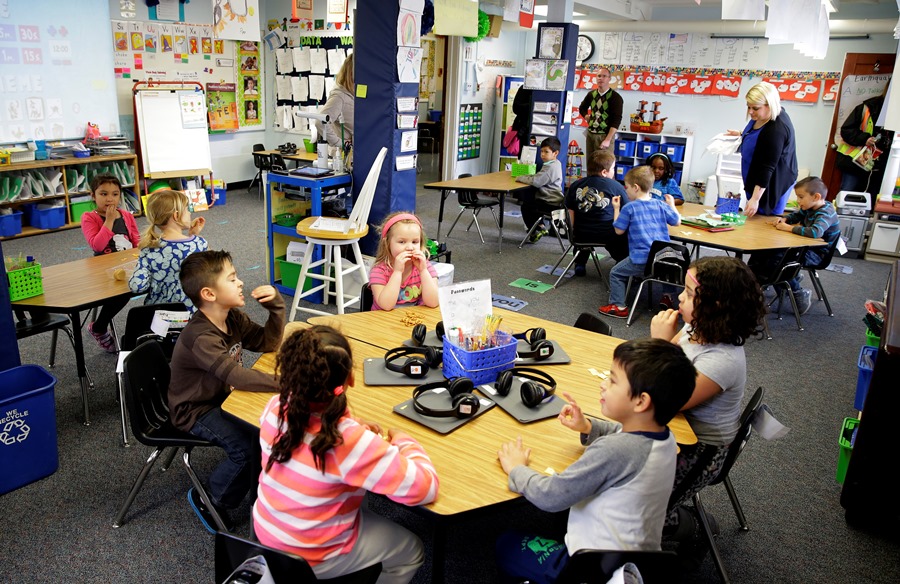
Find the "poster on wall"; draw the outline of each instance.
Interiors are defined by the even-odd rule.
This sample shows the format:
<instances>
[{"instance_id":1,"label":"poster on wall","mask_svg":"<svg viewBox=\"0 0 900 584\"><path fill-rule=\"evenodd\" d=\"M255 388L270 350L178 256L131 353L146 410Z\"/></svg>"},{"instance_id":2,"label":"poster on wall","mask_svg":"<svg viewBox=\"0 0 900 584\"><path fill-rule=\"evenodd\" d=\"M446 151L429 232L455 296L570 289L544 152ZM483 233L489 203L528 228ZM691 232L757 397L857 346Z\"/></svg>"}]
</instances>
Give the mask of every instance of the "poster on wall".
<instances>
[{"instance_id":1,"label":"poster on wall","mask_svg":"<svg viewBox=\"0 0 900 584\"><path fill-rule=\"evenodd\" d=\"M211 132L234 131L239 127L237 107L235 95L236 83L206 83L210 133Z\"/></svg>"},{"instance_id":2,"label":"poster on wall","mask_svg":"<svg viewBox=\"0 0 900 584\"><path fill-rule=\"evenodd\" d=\"M239 63L246 64L248 60L254 59L253 67L249 69L239 67L239 71L237 87L239 95L238 105L239 124L242 128L262 125L261 97L262 99L260 68L261 61L259 47L259 43L251 41L243 41L238 44Z\"/></svg>"},{"instance_id":3,"label":"poster on wall","mask_svg":"<svg viewBox=\"0 0 900 584\"><path fill-rule=\"evenodd\" d=\"M226 2L219 0L210 0L213 13L213 27L216 38L236 40L260 41L259 0L230 0Z\"/></svg>"},{"instance_id":4,"label":"poster on wall","mask_svg":"<svg viewBox=\"0 0 900 584\"><path fill-rule=\"evenodd\" d=\"M819 98L821 87L819 81L813 80L794 78L779 78L763 77L763 81L773 84L776 88L782 101L791 101L807 103L816 103Z\"/></svg>"}]
</instances>

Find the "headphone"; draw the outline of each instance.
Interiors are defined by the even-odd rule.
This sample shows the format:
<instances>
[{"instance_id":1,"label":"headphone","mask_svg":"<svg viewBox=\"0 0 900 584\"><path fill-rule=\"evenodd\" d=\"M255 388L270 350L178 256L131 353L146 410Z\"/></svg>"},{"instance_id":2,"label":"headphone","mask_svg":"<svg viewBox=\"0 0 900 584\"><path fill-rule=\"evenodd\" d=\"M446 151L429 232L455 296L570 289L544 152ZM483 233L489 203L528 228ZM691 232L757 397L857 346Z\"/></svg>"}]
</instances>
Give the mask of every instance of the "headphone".
<instances>
[{"instance_id":1,"label":"headphone","mask_svg":"<svg viewBox=\"0 0 900 584\"><path fill-rule=\"evenodd\" d=\"M416 379L423 378L427 375L431 368L439 367L442 363L443 357L442 349L428 346L422 347L415 347L404 346L391 349L385 353L384 358L385 368L391 371L401 373L408 377ZM393 362L401 357L407 357L401 365ZM413 356L409 355L420 355L421 357Z\"/></svg>"},{"instance_id":2,"label":"headphone","mask_svg":"<svg viewBox=\"0 0 900 584\"><path fill-rule=\"evenodd\" d=\"M416 387L413 392L413 406L415 411L422 415L432 417L453 417L461 419L466 419L472 417L480 410L480 400L472 393L474 385L471 379L464 377L458 377L421 385ZM432 409L419 402L418 398L423 392L446 387L451 395L451 407L447 409Z\"/></svg>"},{"instance_id":3,"label":"headphone","mask_svg":"<svg viewBox=\"0 0 900 584\"><path fill-rule=\"evenodd\" d=\"M411 337L414 346L423 346L426 340L427 328L425 324L416 324L413 328ZM445 333L443 321L439 321L435 328L435 333L438 339L442 340Z\"/></svg>"},{"instance_id":4,"label":"headphone","mask_svg":"<svg viewBox=\"0 0 900 584\"><path fill-rule=\"evenodd\" d=\"M531 358L537 360L543 360L548 358L554 354L554 346L552 342L546 339L546 332L544 328L538 327L528 329L522 333L514 334L513 338L524 340L530 345L528 351L518 352L518 357L524 359Z\"/></svg>"},{"instance_id":5,"label":"headphone","mask_svg":"<svg viewBox=\"0 0 900 584\"><path fill-rule=\"evenodd\" d=\"M514 376L518 376L530 380L521 382L520 396L524 405L530 408L535 408L554 395L557 385L552 376L540 370L526 367L515 367L500 372L493 386L501 396L507 396L511 389Z\"/></svg>"}]
</instances>

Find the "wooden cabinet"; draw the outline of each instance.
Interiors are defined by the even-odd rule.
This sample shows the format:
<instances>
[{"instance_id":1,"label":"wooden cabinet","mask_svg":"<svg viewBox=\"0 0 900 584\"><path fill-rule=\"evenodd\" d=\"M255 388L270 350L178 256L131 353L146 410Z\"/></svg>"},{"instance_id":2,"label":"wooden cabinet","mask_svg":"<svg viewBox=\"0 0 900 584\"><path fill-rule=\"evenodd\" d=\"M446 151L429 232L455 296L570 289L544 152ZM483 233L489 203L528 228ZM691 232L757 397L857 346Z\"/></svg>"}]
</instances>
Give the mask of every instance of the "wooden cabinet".
<instances>
[{"instance_id":1,"label":"wooden cabinet","mask_svg":"<svg viewBox=\"0 0 900 584\"><path fill-rule=\"evenodd\" d=\"M659 152L666 154L672 162L675 170L675 179L682 191L686 190L687 185L690 181L690 167L692 156L693 136L654 134L624 131L618 131L615 136L616 172L616 178L621 181L629 170L635 166L643 165L652 154Z\"/></svg>"},{"instance_id":2,"label":"wooden cabinet","mask_svg":"<svg viewBox=\"0 0 900 584\"><path fill-rule=\"evenodd\" d=\"M99 155L82 158L50 159L0 166L0 208L10 209L14 212L23 212L21 232L0 239L29 236L59 229L68 229L80 226L79 199L89 200L90 194L89 184L92 177L101 173L108 173L118 177L122 183L123 207L137 214L141 215L140 188L137 178L137 157L133 154ZM25 219L25 215L33 215L33 204L51 204L63 200L64 218L60 227L48 228L35 227L33 217L31 222ZM130 199L130 203L125 203L125 198Z\"/></svg>"}]
</instances>

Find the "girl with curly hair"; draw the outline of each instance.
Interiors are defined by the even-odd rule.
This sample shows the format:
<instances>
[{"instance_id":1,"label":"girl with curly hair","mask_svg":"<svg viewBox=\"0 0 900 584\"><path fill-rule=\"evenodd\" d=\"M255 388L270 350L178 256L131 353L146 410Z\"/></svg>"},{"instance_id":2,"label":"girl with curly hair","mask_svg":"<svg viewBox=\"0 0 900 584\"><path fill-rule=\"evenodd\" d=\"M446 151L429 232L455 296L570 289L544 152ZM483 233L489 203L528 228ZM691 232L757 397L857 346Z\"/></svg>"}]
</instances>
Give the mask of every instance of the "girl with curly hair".
<instances>
[{"instance_id":1,"label":"girl with curly hair","mask_svg":"<svg viewBox=\"0 0 900 584\"><path fill-rule=\"evenodd\" d=\"M330 326L315 326L297 331L283 342L275 362L281 394L270 399L259 421L263 471L259 480L258 497L253 509L253 526L260 543L305 558L319 579L331 579L381 562L383 570L378 582L409 583L424 560L423 544L417 536L391 521L367 510L363 497L369 490L406 505L428 504L436 499L438 490L437 472L421 445L409 435L391 428L383 438L379 425L352 417L346 391L354 383L352 351L346 338Z\"/></svg>"},{"instance_id":2,"label":"girl with curly hair","mask_svg":"<svg viewBox=\"0 0 900 584\"><path fill-rule=\"evenodd\" d=\"M689 541L700 534L696 514L685 507L693 495L715 478L722 466L730 444L737 434L746 380L746 362L744 346L747 339L760 333L765 312L764 296L751 270L739 259L728 257L705 257L694 262L688 270L678 309L661 311L651 321L651 337L669 340L681 346L696 367L697 375L695 390L682 411L698 438L696 445L682 445L678 457L674 488L670 500L664 535L679 541ZM685 326L678 328L679 315Z\"/></svg>"}]
</instances>

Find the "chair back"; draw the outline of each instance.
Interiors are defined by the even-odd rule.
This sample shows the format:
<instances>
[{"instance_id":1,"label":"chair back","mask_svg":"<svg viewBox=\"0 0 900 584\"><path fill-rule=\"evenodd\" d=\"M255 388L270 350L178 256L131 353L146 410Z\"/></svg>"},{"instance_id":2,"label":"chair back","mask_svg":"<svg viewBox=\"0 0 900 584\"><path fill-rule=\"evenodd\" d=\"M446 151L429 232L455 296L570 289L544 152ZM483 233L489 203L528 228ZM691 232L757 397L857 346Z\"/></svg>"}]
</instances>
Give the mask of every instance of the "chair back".
<instances>
[{"instance_id":1,"label":"chair back","mask_svg":"<svg viewBox=\"0 0 900 584\"><path fill-rule=\"evenodd\" d=\"M167 311L180 312L188 310L184 303L178 302L135 306L129 310L126 319L125 330L120 339L120 349L130 351L141 343L151 339L159 341L167 358L170 359L177 339L180 334L180 329L169 331L165 338L160 337L150 329L154 317L157 311Z\"/></svg>"},{"instance_id":2,"label":"chair back","mask_svg":"<svg viewBox=\"0 0 900 584\"><path fill-rule=\"evenodd\" d=\"M616 570L626 563L633 563L638 569L644 584L650 584L671 582L673 575L680 572L677 554L673 551L638 551L594 550L582 549L573 554L557 579L557 584L589 584L607 582Z\"/></svg>"},{"instance_id":3,"label":"chair back","mask_svg":"<svg viewBox=\"0 0 900 584\"><path fill-rule=\"evenodd\" d=\"M191 435L177 430L171 425L167 397L170 378L170 365L159 342L149 341L139 345L127 355L124 361L125 394L132 431L135 437L141 442L148 445L156 445L155 440L162 438L171 438Z\"/></svg>"},{"instance_id":4,"label":"chair back","mask_svg":"<svg viewBox=\"0 0 900 584\"><path fill-rule=\"evenodd\" d=\"M270 157L270 170L277 170L286 171L287 167L285 161L283 157L280 153L273 153L269 155Z\"/></svg>"},{"instance_id":5,"label":"chair back","mask_svg":"<svg viewBox=\"0 0 900 584\"><path fill-rule=\"evenodd\" d=\"M654 241L650 249L645 267L645 279L649 278L659 281L683 286L686 274L690 265L690 252L686 246L675 242L659 241Z\"/></svg>"},{"instance_id":6,"label":"chair back","mask_svg":"<svg viewBox=\"0 0 900 584\"><path fill-rule=\"evenodd\" d=\"M832 242L828 246L826 252L822 257L821 261L814 265L803 266L810 269L818 270L827 268L830 264L832 260L841 237L839 233Z\"/></svg>"},{"instance_id":7,"label":"chair back","mask_svg":"<svg viewBox=\"0 0 900 584\"><path fill-rule=\"evenodd\" d=\"M360 190L360 192L349 218L352 230L358 229L367 224L370 210L375 195L375 191L380 173L387 153L387 148L383 146L375 159Z\"/></svg>"},{"instance_id":8,"label":"chair back","mask_svg":"<svg viewBox=\"0 0 900 584\"><path fill-rule=\"evenodd\" d=\"M748 441L752 431L752 424L758 409L761 407L765 392L763 387L759 387L753 395L741 414L740 421L740 426L738 431L728 450L727 454L720 470L716 477L707 484L712 485L717 484L724 481L727 477L738 456L741 452Z\"/></svg>"},{"instance_id":9,"label":"chair back","mask_svg":"<svg viewBox=\"0 0 900 584\"><path fill-rule=\"evenodd\" d=\"M458 204L462 206L470 205L476 203L478 199L477 192L472 190L460 189L457 192ZM460 173L457 178L459 179L471 177L472 173Z\"/></svg>"},{"instance_id":10,"label":"chair back","mask_svg":"<svg viewBox=\"0 0 900 584\"><path fill-rule=\"evenodd\" d=\"M267 171L271 169L271 155L262 154L258 152L253 153L254 164L257 169L261 171Z\"/></svg>"},{"instance_id":11,"label":"chair back","mask_svg":"<svg viewBox=\"0 0 900 584\"><path fill-rule=\"evenodd\" d=\"M265 151L265 147L262 143L258 143L253 145L253 152Z\"/></svg>"},{"instance_id":12,"label":"chair back","mask_svg":"<svg viewBox=\"0 0 900 584\"><path fill-rule=\"evenodd\" d=\"M573 326L576 328L593 332L604 335L611 336L612 332L611 326L606 322L602 320L596 315L587 312L583 312L579 316Z\"/></svg>"},{"instance_id":13,"label":"chair back","mask_svg":"<svg viewBox=\"0 0 900 584\"><path fill-rule=\"evenodd\" d=\"M362 286L360 294L360 312L371 311L374 304L374 299L370 284L365 282Z\"/></svg>"},{"instance_id":14,"label":"chair back","mask_svg":"<svg viewBox=\"0 0 900 584\"><path fill-rule=\"evenodd\" d=\"M782 282L787 282L797 277L800 271L803 267L802 263L808 249L805 245L801 247L788 248L784 253L780 261L767 272L757 274L758 283L762 286L766 286Z\"/></svg>"},{"instance_id":15,"label":"chair back","mask_svg":"<svg viewBox=\"0 0 900 584\"><path fill-rule=\"evenodd\" d=\"M66 315L58 314L34 313L18 310L14 310L16 321L16 338L19 340L43 333L61 329L69 326L71 323L69 319Z\"/></svg>"}]
</instances>

